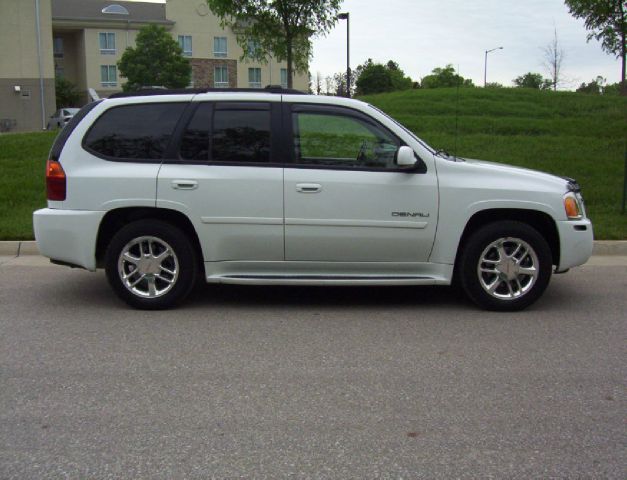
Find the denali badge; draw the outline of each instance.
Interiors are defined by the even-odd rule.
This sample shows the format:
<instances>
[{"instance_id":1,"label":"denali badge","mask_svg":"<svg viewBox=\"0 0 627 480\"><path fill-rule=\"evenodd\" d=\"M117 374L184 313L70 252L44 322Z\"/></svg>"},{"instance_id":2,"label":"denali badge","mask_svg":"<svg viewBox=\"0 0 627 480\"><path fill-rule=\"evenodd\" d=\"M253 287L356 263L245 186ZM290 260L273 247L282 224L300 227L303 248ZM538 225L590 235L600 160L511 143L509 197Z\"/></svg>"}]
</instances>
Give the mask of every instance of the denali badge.
<instances>
[{"instance_id":1,"label":"denali badge","mask_svg":"<svg viewBox=\"0 0 627 480\"><path fill-rule=\"evenodd\" d=\"M392 216L395 217L416 217L427 218L431 215L429 213L415 212L392 212Z\"/></svg>"}]
</instances>

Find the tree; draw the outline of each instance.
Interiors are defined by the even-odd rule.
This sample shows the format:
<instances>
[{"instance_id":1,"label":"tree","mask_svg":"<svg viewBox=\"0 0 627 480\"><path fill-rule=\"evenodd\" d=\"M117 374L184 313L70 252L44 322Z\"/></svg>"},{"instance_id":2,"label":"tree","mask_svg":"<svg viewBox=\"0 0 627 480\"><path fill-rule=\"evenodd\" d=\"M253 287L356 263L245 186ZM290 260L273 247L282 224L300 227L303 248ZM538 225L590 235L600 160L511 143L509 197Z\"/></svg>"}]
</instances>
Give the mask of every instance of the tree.
<instances>
[{"instance_id":1,"label":"tree","mask_svg":"<svg viewBox=\"0 0 627 480\"><path fill-rule=\"evenodd\" d=\"M597 95L618 95L620 92L620 83L611 84L607 84L607 80L601 76L597 76L596 79L591 80L589 83L582 83L576 91L582 93Z\"/></svg>"},{"instance_id":2,"label":"tree","mask_svg":"<svg viewBox=\"0 0 627 480\"><path fill-rule=\"evenodd\" d=\"M390 75L391 84L393 91L411 89L413 86L413 82L411 78L405 76L404 72L400 68L397 62L389 60L386 66L388 70Z\"/></svg>"},{"instance_id":3,"label":"tree","mask_svg":"<svg viewBox=\"0 0 627 480\"><path fill-rule=\"evenodd\" d=\"M335 91L333 95L345 97L346 96L347 90L347 77L346 72L340 72L333 75L333 82ZM353 76L351 79L351 93L352 91L352 84L354 83Z\"/></svg>"},{"instance_id":4,"label":"tree","mask_svg":"<svg viewBox=\"0 0 627 480\"><path fill-rule=\"evenodd\" d=\"M314 90L316 95L321 95L322 93L322 77L320 72L319 71L316 73L314 86L315 86Z\"/></svg>"},{"instance_id":5,"label":"tree","mask_svg":"<svg viewBox=\"0 0 627 480\"><path fill-rule=\"evenodd\" d=\"M600 95L598 94L603 94L605 83L606 85L606 80L603 76L598 76L593 80L587 84L585 82L581 84L579 88L576 89L576 92L582 93L593 94Z\"/></svg>"},{"instance_id":6,"label":"tree","mask_svg":"<svg viewBox=\"0 0 627 480\"><path fill-rule=\"evenodd\" d=\"M76 85L68 80L58 76L55 80L55 85L56 107L58 109L66 107L75 107L79 105L81 95L78 90Z\"/></svg>"},{"instance_id":7,"label":"tree","mask_svg":"<svg viewBox=\"0 0 627 480\"><path fill-rule=\"evenodd\" d=\"M287 60L288 88L293 88L293 77L295 71L307 72L308 64L312 51L311 36L326 34L336 23L341 0L206 0L211 11L220 18L222 27L231 27L237 36L238 44L243 47L244 57L260 61L266 61L271 54L279 61ZM253 49L246 48L251 41L256 43L259 48Z\"/></svg>"},{"instance_id":8,"label":"tree","mask_svg":"<svg viewBox=\"0 0 627 480\"><path fill-rule=\"evenodd\" d=\"M363 95L393 91L410 89L414 86L411 78L407 77L397 63L391 60L384 64L374 62L369 58L365 63L359 66L355 69L354 74L357 95Z\"/></svg>"},{"instance_id":9,"label":"tree","mask_svg":"<svg viewBox=\"0 0 627 480\"><path fill-rule=\"evenodd\" d=\"M450 63L443 68L440 67L433 69L431 74L424 77L421 82L421 88L440 88L461 86L470 87L475 87L471 79L465 79L455 71L454 67Z\"/></svg>"},{"instance_id":10,"label":"tree","mask_svg":"<svg viewBox=\"0 0 627 480\"><path fill-rule=\"evenodd\" d=\"M627 95L626 69L627 35L627 5L624 0L565 0L566 5L573 16L584 20L586 29L590 31L588 35L588 42L593 38L601 42L603 50L621 59L622 67L621 81L622 85L621 94Z\"/></svg>"},{"instance_id":11,"label":"tree","mask_svg":"<svg viewBox=\"0 0 627 480\"><path fill-rule=\"evenodd\" d=\"M136 47L128 47L117 64L122 76L127 77L127 82L124 86L124 91L132 91L145 86L161 86L169 88L183 88L189 85L191 77L191 68L189 62L184 56L181 48L164 27L156 25L148 25L140 30L136 39Z\"/></svg>"},{"instance_id":12,"label":"tree","mask_svg":"<svg viewBox=\"0 0 627 480\"><path fill-rule=\"evenodd\" d=\"M519 88L525 88L540 89L544 90L552 88L552 81L544 78L540 73L535 73L529 72L525 74L520 76L513 80L514 85Z\"/></svg>"},{"instance_id":13,"label":"tree","mask_svg":"<svg viewBox=\"0 0 627 480\"><path fill-rule=\"evenodd\" d=\"M334 87L334 81L333 77L329 76L326 76L324 80L325 80L325 95L329 96L333 95Z\"/></svg>"},{"instance_id":14,"label":"tree","mask_svg":"<svg viewBox=\"0 0 627 480\"><path fill-rule=\"evenodd\" d=\"M553 40L546 45L543 49L543 64L549 76L553 90L556 91L558 86L563 82L562 67L565 57L565 52L560 43L558 37L557 30L555 27Z\"/></svg>"}]
</instances>

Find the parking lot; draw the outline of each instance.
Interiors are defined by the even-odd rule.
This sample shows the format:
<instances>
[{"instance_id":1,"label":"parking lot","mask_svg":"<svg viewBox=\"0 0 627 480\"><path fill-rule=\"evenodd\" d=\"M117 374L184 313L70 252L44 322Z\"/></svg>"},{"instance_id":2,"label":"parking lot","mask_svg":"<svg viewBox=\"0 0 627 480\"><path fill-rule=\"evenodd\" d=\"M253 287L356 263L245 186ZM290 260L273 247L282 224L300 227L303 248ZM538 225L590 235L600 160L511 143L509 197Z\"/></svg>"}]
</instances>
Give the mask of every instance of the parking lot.
<instances>
[{"instance_id":1,"label":"parking lot","mask_svg":"<svg viewBox=\"0 0 627 480\"><path fill-rule=\"evenodd\" d=\"M39 256L0 260L0 478L336 478L626 478L626 417L627 257L594 257L591 264L555 277L545 296L526 312L507 314L480 311L448 288L325 288L202 286L181 309L158 312L131 311L111 293L102 272L96 274L48 265Z\"/></svg>"}]
</instances>

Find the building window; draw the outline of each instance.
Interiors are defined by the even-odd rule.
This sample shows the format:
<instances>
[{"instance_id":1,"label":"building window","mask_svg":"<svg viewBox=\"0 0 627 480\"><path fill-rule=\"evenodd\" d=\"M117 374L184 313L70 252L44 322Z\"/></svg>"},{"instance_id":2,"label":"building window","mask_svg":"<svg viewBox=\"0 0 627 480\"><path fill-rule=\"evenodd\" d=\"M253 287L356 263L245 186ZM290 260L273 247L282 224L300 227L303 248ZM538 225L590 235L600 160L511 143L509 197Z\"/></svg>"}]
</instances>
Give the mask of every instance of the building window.
<instances>
[{"instance_id":1,"label":"building window","mask_svg":"<svg viewBox=\"0 0 627 480\"><path fill-rule=\"evenodd\" d=\"M106 32L99 33L100 51L101 54L116 54L115 33Z\"/></svg>"},{"instance_id":2,"label":"building window","mask_svg":"<svg viewBox=\"0 0 627 480\"><path fill-rule=\"evenodd\" d=\"M106 7L102 9L102 13L107 14L129 15L129 12L125 7L115 4Z\"/></svg>"},{"instance_id":3,"label":"building window","mask_svg":"<svg viewBox=\"0 0 627 480\"><path fill-rule=\"evenodd\" d=\"M216 66L214 70L214 88L229 88L228 72L228 68L225 66Z\"/></svg>"},{"instance_id":4,"label":"building window","mask_svg":"<svg viewBox=\"0 0 627 480\"><path fill-rule=\"evenodd\" d=\"M249 68L248 70L249 86L252 88L261 88L262 84L261 83L261 68Z\"/></svg>"},{"instance_id":5,"label":"building window","mask_svg":"<svg viewBox=\"0 0 627 480\"><path fill-rule=\"evenodd\" d=\"M214 56L224 58L222 57L227 57L227 37L214 37Z\"/></svg>"},{"instance_id":6,"label":"building window","mask_svg":"<svg viewBox=\"0 0 627 480\"><path fill-rule=\"evenodd\" d=\"M57 58L63 58L64 54L64 50L63 39L62 37L54 37L53 42L53 49L54 57Z\"/></svg>"},{"instance_id":7,"label":"building window","mask_svg":"<svg viewBox=\"0 0 627 480\"><path fill-rule=\"evenodd\" d=\"M101 65L101 85L104 87L117 87L117 67L114 65Z\"/></svg>"},{"instance_id":8,"label":"building window","mask_svg":"<svg viewBox=\"0 0 627 480\"><path fill-rule=\"evenodd\" d=\"M55 65L55 78L64 78L64 70L63 66L57 65Z\"/></svg>"},{"instance_id":9,"label":"building window","mask_svg":"<svg viewBox=\"0 0 627 480\"><path fill-rule=\"evenodd\" d=\"M250 40L248 41L247 50L247 55L250 57L254 58L258 55L260 48L259 42L255 40Z\"/></svg>"},{"instance_id":10,"label":"building window","mask_svg":"<svg viewBox=\"0 0 627 480\"><path fill-rule=\"evenodd\" d=\"M280 73L280 77L281 85L283 88L287 88L288 86L288 76L287 69L285 68L281 68Z\"/></svg>"},{"instance_id":11,"label":"building window","mask_svg":"<svg viewBox=\"0 0 627 480\"><path fill-rule=\"evenodd\" d=\"M178 37L178 41L180 46L183 51L183 55L186 56L192 56L192 36L188 35L179 35Z\"/></svg>"}]
</instances>

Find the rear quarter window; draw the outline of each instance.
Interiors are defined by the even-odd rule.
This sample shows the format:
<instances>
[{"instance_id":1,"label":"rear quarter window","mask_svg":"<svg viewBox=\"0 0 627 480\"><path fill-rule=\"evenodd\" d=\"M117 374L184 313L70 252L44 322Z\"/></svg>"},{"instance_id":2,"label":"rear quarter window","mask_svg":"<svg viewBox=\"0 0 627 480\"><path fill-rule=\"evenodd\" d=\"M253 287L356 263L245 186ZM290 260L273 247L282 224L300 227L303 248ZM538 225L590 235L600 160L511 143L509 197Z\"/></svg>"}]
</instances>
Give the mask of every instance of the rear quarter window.
<instances>
[{"instance_id":1,"label":"rear quarter window","mask_svg":"<svg viewBox=\"0 0 627 480\"><path fill-rule=\"evenodd\" d=\"M58 161L62 151L69 137L77 126L89 112L99 104L103 100L99 100L88 104L81 108L72 118L68 123L60 132L57 136L50 151L49 158L52 160ZM59 117L59 111L55 112L55 117Z\"/></svg>"},{"instance_id":2,"label":"rear quarter window","mask_svg":"<svg viewBox=\"0 0 627 480\"><path fill-rule=\"evenodd\" d=\"M187 104L180 103L139 104L114 107L104 112L96 121L84 137L83 144L85 149L105 158L119 160L132 159L158 160L163 158L177 124Z\"/></svg>"}]
</instances>

